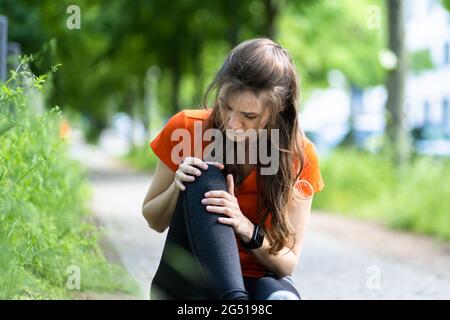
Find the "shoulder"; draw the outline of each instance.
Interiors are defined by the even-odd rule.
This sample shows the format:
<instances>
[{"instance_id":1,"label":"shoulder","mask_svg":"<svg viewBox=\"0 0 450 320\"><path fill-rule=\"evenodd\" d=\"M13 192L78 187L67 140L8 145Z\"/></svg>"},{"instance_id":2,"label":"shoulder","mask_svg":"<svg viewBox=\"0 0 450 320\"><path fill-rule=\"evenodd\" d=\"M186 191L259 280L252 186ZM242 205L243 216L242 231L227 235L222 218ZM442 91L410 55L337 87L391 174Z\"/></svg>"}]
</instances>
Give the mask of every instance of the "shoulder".
<instances>
[{"instance_id":1,"label":"shoulder","mask_svg":"<svg viewBox=\"0 0 450 320\"><path fill-rule=\"evenodd\" d=\"M309 140L305 134L301 133L300 135L299 133L298 144L298 148L301 153L303 157L303 167L307 166L317 161L318 157L316 149L314 143L310 140ZM300 160L298 153L294 158L294 162L296 169L299 164Z\"/></svg>"},{"instance_id":2,"label":"shoulder","mask_svg":"<svg viewBox=\"0 0 450 320\"><path fill-rule=\"evenodd\" d=\"M185 109L184 112L185 116L190 119L207 120L209 117L212 111L212 109Z\"/></svg>"},{"instance_id":3,"label":"shoulder","mask_svg":"<svg viewBox=\"0 0 450 320\"><path fill-rule=\"evenodd\" d=\"M161 161L165 163L172 171L176 171L177 167L180 162L177 162L172 159L172 153L173 149L178 143L177 139L173 139L173 134L180 129L182 131L187 130L195 135L194 129L195 129L194 123L197 121L205 121L208 119L212 109L185 109L173 115L163 127L159 134L150 143L151 148Z\"/></svg>"},{"instance_id":4,"label":"shoulder","mask_svg":"<svg viewBox=\"0 0 450 320\"><path fill-rule=\"evenodd\" d=\"M167 122L165 126L169 129L184 128L188 128L196 120L207 120L212 112L212 109L185 109L173 115Z\"/></svg>"},{"instance_id":5,"label":"shoulder","mask_svg":"<svg viewBox=\"0 0 450 320\"><path fill-rule=\"evenodd\" d=\"M324 183L320 171L319 158L318 153L316 149L314 144L303 134L303 143L302 150L304 157L304 164L301 171L300 178L308 181L313 186L314 192L320 192L324 187Z\"/></svg>"},{"instance_id":6,"label":"shoulder","mask_svg":"<svg viewBox=\"0 0 450 320\"><path fill-rule=\"evenodd\" d=\"M308 165L315 164L318 160L318 156L317 151L313 142L311 142L304 134L303 136L303 152L305 156L305 164Z\"/></svg>"}]
</instances>

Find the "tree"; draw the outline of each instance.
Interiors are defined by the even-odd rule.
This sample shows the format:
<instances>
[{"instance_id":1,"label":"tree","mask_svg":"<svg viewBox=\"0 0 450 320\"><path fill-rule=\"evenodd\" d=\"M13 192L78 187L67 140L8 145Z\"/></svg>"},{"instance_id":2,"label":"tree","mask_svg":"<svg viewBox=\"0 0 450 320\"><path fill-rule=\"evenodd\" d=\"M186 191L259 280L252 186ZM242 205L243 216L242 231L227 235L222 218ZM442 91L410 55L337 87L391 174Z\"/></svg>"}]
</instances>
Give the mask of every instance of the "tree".
<instances>
[{"instance_id":1,"label":"tree","mask_svg":"<svg viewBox=\"0 0 450 320\"><path fill-rule=\"evenodd\" d=\"M450 0L442 0L442 3L446 9L450 11Z\"/></svg>"},{"instance_id":2,"label":"tree","mask_svg":"<svg viewBox=\"0 0 450 320\"><path fill-rule=\"evenodd\" d=\"M165 116L172 115L180 109L198 105L204 90L205 82L213 77L223 61L227 52L240 41L254 37L269 36L285 45L298 63L306 88L324 84L328 70L335 68L342 69L352 84L362 86L376 82L380 73L379 67L373 63L378 41L374 32L369 32L365 26L365 15L364 8L370 1L364 0L356 3L352 0L334 2L319 0L305 0L297 2L289 2L281 0L257 0L253 1L221 0L202 2L195 0L136 0L130 3L120 0L77 0L81 10L81 30L68 30L65 25L66 9L73 1L40 0L38 4L28 0L3 0L1 11L11 17L11 40L21 42L25 54L35 53L45 46L49 49L41 55L40 63L35 63L36 74L44 73L52 64L63 63L53 80L54 88L50 97L50 103L79 110L91 118L95 134L108 124L108 118L113 112L122 111L145 118L146 77L149 67L156 66L160 72L158 87L158 107Z\"/></svg>"},{"instance_id":3,"label":"tree","mask_svg":"<svg viewBox=\"0 0 450 320\"><path fill-rule=\"evenodd\" d=\"M388 94L388 98L386 107L388 112L387 127L387 133L392 146L394 162L399 168L408 163L410 156L410 145L404 108L405 74L407 66L405 44L404 15L403 17L404 5L404 0L387 0L388 20L389 49L395 54L397 62L395 68L388 73L386 84Z\"/></svg>"},{"instance_id":4,"label":"tree","mask_svg":"<svg viewBox=\"0 0 450 320\"><path fill-rule=\"evenodd\" d=\"M370 8L375 7L379 12L380 20L383 15L383 8L378 1L370 1L364 0L356 1L350 0L330 1L318 0L310 3L300 2L292 2L282 14L280 28L280 42L289 48L295 61L302 79L302 91L306 97L312 88L325 87L329 85L327 81L328 72L333 69L338 69L345 75L348 91L352 100L352 111L350 119L350 130L344 142L349 143L354 143L354 120L356 96L354 92L360 92L364 87L376 85L383 82L384 72L378 61L378 55L383 45L383 35L380 27L368 25Z\"/></svg>"}]
</instances>

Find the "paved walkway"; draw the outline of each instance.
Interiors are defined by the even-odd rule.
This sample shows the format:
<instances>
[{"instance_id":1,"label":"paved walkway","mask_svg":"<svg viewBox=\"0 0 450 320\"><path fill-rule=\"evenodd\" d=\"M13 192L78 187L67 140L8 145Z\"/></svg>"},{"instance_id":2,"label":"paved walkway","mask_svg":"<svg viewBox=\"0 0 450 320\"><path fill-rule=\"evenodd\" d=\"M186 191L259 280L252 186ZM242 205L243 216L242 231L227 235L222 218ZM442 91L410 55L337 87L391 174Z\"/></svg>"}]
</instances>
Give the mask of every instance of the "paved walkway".
<instances>
[{"instance_id":1,"label":"paved walkway","mask_svg":"<svg viewBox=\"0 0 450 320\"><path fill-rule=\"evenodd\" d=\"M442 244L430 238L390 230L378 225L320 212L313 212L310 221L299 265L294 275L294 279L303 299L450 299L450 244ZM157 268L167 232L160 234L150 229L141 214L141 204L151 181L151 175L135 172L123 166L95 148L84 146L77 146L76 156L89 167L93 189L92 208L99 219L125 267L141 286L141 298L148 299L151 280Z\"/></svg>"}]
</instances>

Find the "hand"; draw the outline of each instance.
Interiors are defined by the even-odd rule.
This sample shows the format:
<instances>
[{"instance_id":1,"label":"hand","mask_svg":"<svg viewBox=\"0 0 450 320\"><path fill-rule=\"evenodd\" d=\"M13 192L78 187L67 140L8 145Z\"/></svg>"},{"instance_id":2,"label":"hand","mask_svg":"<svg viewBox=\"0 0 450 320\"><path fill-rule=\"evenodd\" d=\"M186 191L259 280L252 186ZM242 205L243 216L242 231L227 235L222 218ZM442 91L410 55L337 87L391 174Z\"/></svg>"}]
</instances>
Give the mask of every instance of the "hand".
<instances>
[{"instance_id":1,"label":"hand","mask_svg":"<svg viewBox=\"0 0 450 320\"><path fill-rule=\"evenodd\" d=\"M206 210L212 213L224 214L228 217L219 217L218 220L221 223L230 225L233 227L235 234L239 236L242 241L247 242L251 240L253 233L254 225L241 211L236 197L234 193L234 182L232 174L227 175L228 192L221 190L213 190L206 193L202 203L206 205Z\"/></svg>"},{"instance_id":2,"label":"hand","mask_svg":"<svg viewBox=\"0 0 450 320\"><path fill-rule=\"evenodd\" d=\"M175 177L174 179L176 187L182 191L184 191L186 188L183 183L186 182L192 182L195 180L195 176L200 176L202 172L195 167L201 168L205 170L208 168L208 164L214 165L221 170L224 169L224 165L220 163L216 162L205 162L198 158L192 157L185 157L178 167L177 171L175 173Z\"/></svg>"}]
</instances>

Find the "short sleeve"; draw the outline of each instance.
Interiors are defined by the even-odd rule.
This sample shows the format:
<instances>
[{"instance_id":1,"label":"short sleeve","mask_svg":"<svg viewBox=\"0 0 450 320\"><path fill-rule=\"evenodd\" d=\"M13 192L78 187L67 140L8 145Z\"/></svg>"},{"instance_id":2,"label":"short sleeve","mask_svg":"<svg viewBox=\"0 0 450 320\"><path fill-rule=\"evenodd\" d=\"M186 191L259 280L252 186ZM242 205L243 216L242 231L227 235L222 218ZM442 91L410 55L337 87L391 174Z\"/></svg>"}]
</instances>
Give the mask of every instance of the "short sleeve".
<instances>
[{"instance_id":1,"label":"short sleeve","mask_svg":"<svg viewBox=\"0 0 450 320\"><path fill-rule=\"evenodd\" d=\"M170 118L159 134L151 141L149 145L157 157L173 171L175 172L178 168L178 164L173 162L171 157L172 149L178 142L173 140L172 142L171 137L174 130L180 128L185 128L185 118L184 111L181 111Z\"/></svg>"},{"instance_id":2,"label":"short sleeve","mask_svg":"<svg viewBox=\"0 0 450 320\"><path fill-rule=\"evenodd\" d=\"M300 179L297 183L296 186L299 190L303 190L300 188L304 187L302 180L306 180L313 187L314 193L320 192L324 187L325 185L321 175L318 156L317 152L313 143L305 139L304 142L304 155L305 161L300 175Z\"/></svg>"}]
</instances>

